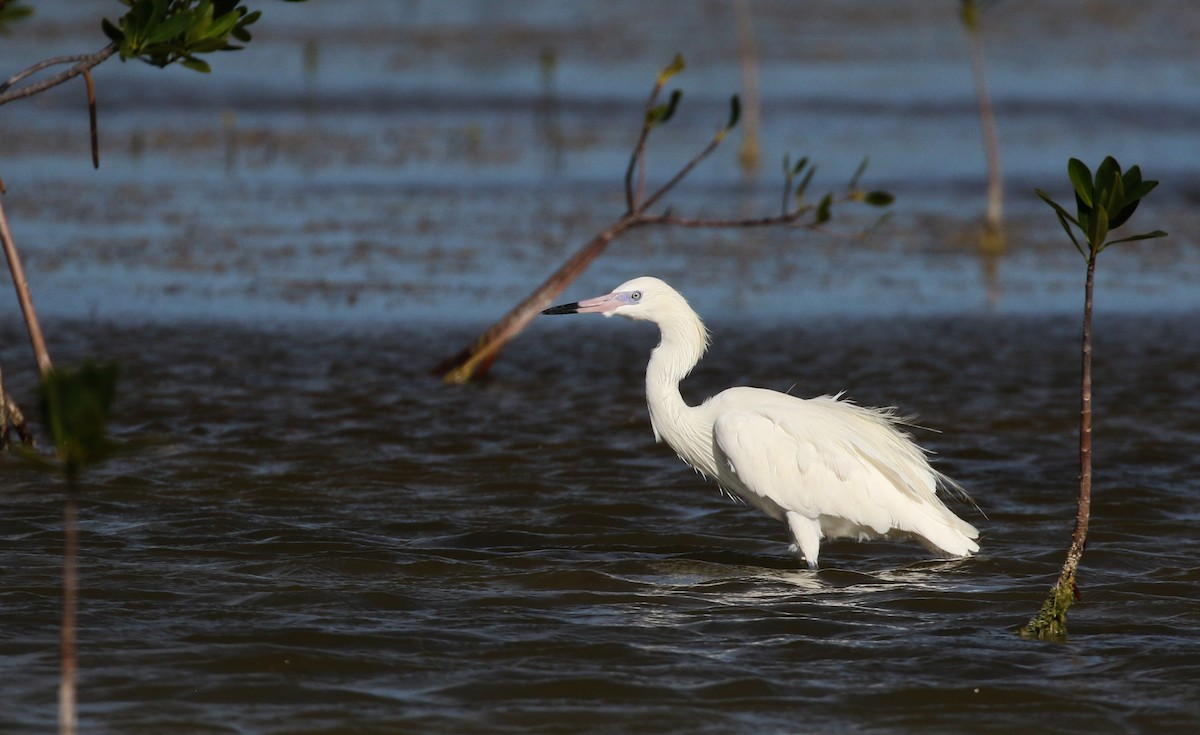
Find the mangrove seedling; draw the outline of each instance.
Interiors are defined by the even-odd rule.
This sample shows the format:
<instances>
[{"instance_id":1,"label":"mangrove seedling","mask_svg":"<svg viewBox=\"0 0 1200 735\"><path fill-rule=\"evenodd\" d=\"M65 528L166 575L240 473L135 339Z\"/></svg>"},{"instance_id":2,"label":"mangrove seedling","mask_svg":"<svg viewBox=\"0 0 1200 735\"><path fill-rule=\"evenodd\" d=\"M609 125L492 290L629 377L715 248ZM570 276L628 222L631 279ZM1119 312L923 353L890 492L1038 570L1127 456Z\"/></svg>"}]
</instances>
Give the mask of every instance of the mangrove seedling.
<instances>
[{"instance_id":1,"label":"mangrove seedling","mask_svg":"<svg viewBox=\"0 0 1200 735\"><path fill-rule=\"evenodd\" d=\"M1080 597L1076 579L1077 569L1085 547L1090 514L1092 483L1092 380L1091 376L1093 291L1096 260L1099 253L1113 244L1162 237L1168 234L1160 230L1108 240L1109 233L1127 222L1145 196L1157 186L1157 181L1143 180L1139 167L1134 165L1125 173L1111 155L1101 163L1094 175L1084 163L1073 157L1068 162L1068 175L1074 190L1076 209L1074 217L1039 188L1035 191L1056 213L1060 223L1075 247L1086 260L1086 272L1082 340L1082 362L1079 449L1080 463L1077 514L1071 541L1059 578L1037 614L1017 632L1023 637L1045 640L1065 640L1068 608Z\"/></svg>"}]
</instances>

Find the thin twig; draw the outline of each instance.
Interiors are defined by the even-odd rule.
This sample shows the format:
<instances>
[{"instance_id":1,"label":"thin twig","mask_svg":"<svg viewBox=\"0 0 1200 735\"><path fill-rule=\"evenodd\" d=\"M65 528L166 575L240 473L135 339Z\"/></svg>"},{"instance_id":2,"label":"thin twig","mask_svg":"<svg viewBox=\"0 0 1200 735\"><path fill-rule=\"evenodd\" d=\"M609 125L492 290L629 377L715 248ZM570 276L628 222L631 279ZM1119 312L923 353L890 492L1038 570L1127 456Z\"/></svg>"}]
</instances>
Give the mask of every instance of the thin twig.
<instances>
[{"instance_id":1,"label":"thin twig","mask_svg":"<svg viewBox=\"0 0 1200 735\"><path fill-rule=\"evenodd\" d=\"M20 81L44 69L61 64L76 63L86 60L90 55L84 54L77 54L50 58L34 64L15 74L3 83L0 83L0 93L5 92L15 84Z\"/></svg>"},{"instance_id":2,"label":"thin twig","mask_svg":"<svg viewBox=\"0 0 1200 735\"><path fill-rule=\"evenodd\" d=\"M26 321L26 326L39 368L40 374L44 377L53 369L33 304L32 299L21 261L6 218L2 203L0 203L0 239L5 252L19 303Z\"/></svg>"},{"instance_id":3,"label":"thin twig","mask_svg":"<svg viewBox=\"0 0 1200 735\"><path fill-rule=\"evenodd\" d=\"M113 55L117 50L116 44L110 44L97 52L85 55L56 57L36 64L14 75L0 87L0 105L36 94L63 83L89 70ZM73 62L77 62L74 66L42 81L24 86L8 92L9 87L34 73L50 66Z\"/></svg>"},{"instance_id":4,"label":"thin twig","mask_svg":"<svg viewBox=\"0 0 1200 735\"><path fill-rule=\"evenodd\" d=\"M644 189L644 157L645 145L652 126L650 118L650 113L666 80L660 78L654 86L646 102L642 128L637 142L631 154L625 177L625 189L627 213L631 214L637 209L637 205L641 201ZM638 174L638 181L636 191L633 182L635 170Z\"/></svg>"},{"instance_id":5,"label":"thin twig","mask_svg":"<svg viewBox=\"0 0 1200 735\"><path fill-rule=\"evenodd\" d=\"M563 290L597 258L617 236L633 225L634 217L626 216L596 236L553 273L528 296L514 307L483 333L470 346L436 366L432 372L448 383L462 384L485 374L503 346L520 332Z\"/></svg>"},{"instance_id":6,"label":"thin twig","mask_svg":"<svg viewBox=\"0 0 1200 735\"><path fill-rule=\"evenodd\" d=\"M98 132L95 90L92 74L88 68L82 71L85 80L89 112L90 133L93 165L95 169L99 169L99 155Z\"/></svg>"},{"instance_id":7,"label":"thin twig","mask_svg":"<svg viewBox=\"0 0 1200 735\"><path fill-rule=\"evenodd\" d=\"M812 211L814 207L808 206L794 210L783 215L753 218L733 219L712 219L679 217L668 213L660 215L638 215L635 224L639 225L668 225L687 228L709 228L713 229L730 228L751 228L771 226L781 226L793 223Z\"/></svg>"}]
</instances>

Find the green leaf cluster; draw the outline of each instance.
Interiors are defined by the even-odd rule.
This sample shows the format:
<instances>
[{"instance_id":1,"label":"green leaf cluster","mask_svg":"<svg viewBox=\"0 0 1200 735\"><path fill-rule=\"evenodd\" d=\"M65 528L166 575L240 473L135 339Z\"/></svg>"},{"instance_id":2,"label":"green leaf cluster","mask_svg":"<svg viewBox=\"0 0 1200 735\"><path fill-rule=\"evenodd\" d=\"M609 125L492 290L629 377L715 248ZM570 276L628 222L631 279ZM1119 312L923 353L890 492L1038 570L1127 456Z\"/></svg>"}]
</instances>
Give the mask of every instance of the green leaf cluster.
<instances>
[{"instance_id":1,"label":"green leaf cluster","mask_svg":"<svg viewBox=\"0 0 1200 735\"><path fill-rule=\"evenodd\" d=\"M677 89L673 90L668 101L657 105L646 112L646 127L653 127L665 123L671 119L675 113L682 96L682 91Z\"/></svg>"},{"instance_id":2,"label":"green leaf cluster","mask_svg":"<svg viewBox=\"0 0 1200 735\"><path fill-rule=\"evenodd\" d=\"M864 158L849 181L845 196L846 200L864 203L876 207L885 207L891 205L896 198L891 193L880 190L866 190L859 188L858 182L868 166L868 159ZM804 195L815 172L815 166L810 166L808 157L801 158L795 165L791 165L789 157L784 156L785 192L790 192L794 181L799 177L799 182L795 188L795 198L798 205L802 203ZM833 218L831 209L834 201L834 196L831 192L825 194L816 206L814 224L821 225Z\"/></svg>"},{"instance_id":3,"label":"green leaf cluster","mask_svg":"<svg viewBox=\"0 0 1200 735\"><path fill-rule=\"evenodd\" d=\"M0 34L8 33L8 29L6 24L11 21L18 20L32 15L34 9L22 5L20 0L0 0Z\"/></svg>"},{"instance_id":4,"label":"green leaf cluster","mask_svg":"<svg viewBox=\"0 0 1200 735\"><path fill-rule=\"evenodd\" d=\"M1108 234L1128 221L1143 198L1158 185L1157 181L1143 180L1140 169L1136 164L1123 173L1119 164L1112 156L1105 158L1094 174L1080 159L1071 158L1068 163L1068 176L1073 186L1077 213L1073 216L1040 189L1034 189L1038 196L1054 209L1062 226L1079 252L1086 258L1093 257L1108 246L1117 243L1162 237L1168 234L1160 230L1109 240ZM1073 226L1081 232L1083 243L1077 238Z\"/></svg>"},{"instance_id":5,"label":"green leaf cluster","mask_svg":"<svg viewBox=\"0 0 1200 735\"><path fill-rule=\"evenodd\" d=\"M645 125L647 129L666 123L674 116L682 96L682 91L677 89L672 91L667 102L661 103L650 108L646 111ZM676 54L671 63L660 71L656 83L656 91L686 67L682 55ZM718 132L717 137L718 141L737 125L741 116L741 105L739 97L735 94L730 100L730 116L724 128Z\"/></svg>"},{"instance_id":6,"label":"green leaf cluster","mask_svg":"<svg viewBox=\"0 0 1200 735\"><path fill-rule=\"evenodd\" d=\"M107 437L106 430L115 393L118 370L116 364L88 362L76 369L52 370L44 376L40 391L40 407L58 459L68 476L75 476L85 466L101 461L113 453L117 445Z\"/></svg>"},{"instance_id":7,"label":"green leaf cluster","mask_svg":"<svg viewBox=\"0 0 1200 735\"><path fill-rule=\"evenodd\" d=\"M211 71L209 64L196 55L218 51L237 50L243 47L233 44L232 39L244 43L252 39L247 28L261 16L259 11L249 11L241 5L241 0L119 0L130 8L115 24L106 19L102 21L103 32L117 45L121 60L136 58L161 68L178 61L187 68L206 73Z\"/></svg>"}]
</instances>

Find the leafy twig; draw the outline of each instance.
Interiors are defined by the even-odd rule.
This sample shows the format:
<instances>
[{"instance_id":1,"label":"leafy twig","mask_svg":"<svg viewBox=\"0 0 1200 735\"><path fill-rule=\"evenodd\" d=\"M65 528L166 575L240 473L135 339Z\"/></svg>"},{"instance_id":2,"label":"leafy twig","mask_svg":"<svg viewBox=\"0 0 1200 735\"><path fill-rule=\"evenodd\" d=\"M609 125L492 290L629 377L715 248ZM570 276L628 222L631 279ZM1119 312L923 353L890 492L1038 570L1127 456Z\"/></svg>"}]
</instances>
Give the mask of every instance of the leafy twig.
<instances>
[{"instance_id":1,"label":"leafy twig","mask_svg":"<svg viewBox=\"0 0 1200 735\"><path fill-rule=\"evenodd\" d=\"M1085 546L1090 517L1092 485L1092 323L1095 265L1098 254L1110 245L1165 236L1165 232L1157 231L1108 240L1110 231L1123 224L1131 217L1143 197L1157 186L1157 181L1142 181L1140 167L1135 165L1123 174L1115 158L1107 157L1099 166L1094 178L1086 165L1073 157L1068 164L1068 175L1073 185L1077 208L1074 217L1040 189L1034 190L1056 213L1061 224L1076 248L1087 261L1082 339L1082 364L1079 453L1080 469L1076 519L1071 542L1059 578L1036 615L1017 631L1023 637L1050 640L1063 640L1066 636L1067 610L1080 595L1077 584L1077 571ZM1076 237L1073 227L1081 231L1086 248Z\"/></svg>"}]
</instances>

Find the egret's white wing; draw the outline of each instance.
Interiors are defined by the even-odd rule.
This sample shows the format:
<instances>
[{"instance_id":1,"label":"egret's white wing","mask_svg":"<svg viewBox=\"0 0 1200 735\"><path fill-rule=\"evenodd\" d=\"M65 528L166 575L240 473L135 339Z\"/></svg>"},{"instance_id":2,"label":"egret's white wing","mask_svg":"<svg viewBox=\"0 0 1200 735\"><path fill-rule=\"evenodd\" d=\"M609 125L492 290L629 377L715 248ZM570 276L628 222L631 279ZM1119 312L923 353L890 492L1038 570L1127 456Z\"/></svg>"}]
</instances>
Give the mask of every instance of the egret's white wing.
<instances>
[{"instance_id":1,"label":"egret's white wing","mask_svg":"<svg viewBox=\"0 0 1200 735\"><path fill-rule=\"evenodd\" d=\"M736 389L717 396L713 408L719 411L713 423L714 451L725 482L756 505L764 504L754 494L781 508L820 522L828 535L880 534L896 531L916 534L949 554L964 555L978 551L976 530L947 509L936 496L938 474L930 467L922 451L894 426L894 417L887 411L863 408L829 396L806 400L783 394L752 389Z\"/></svg>"}]
</instances>

